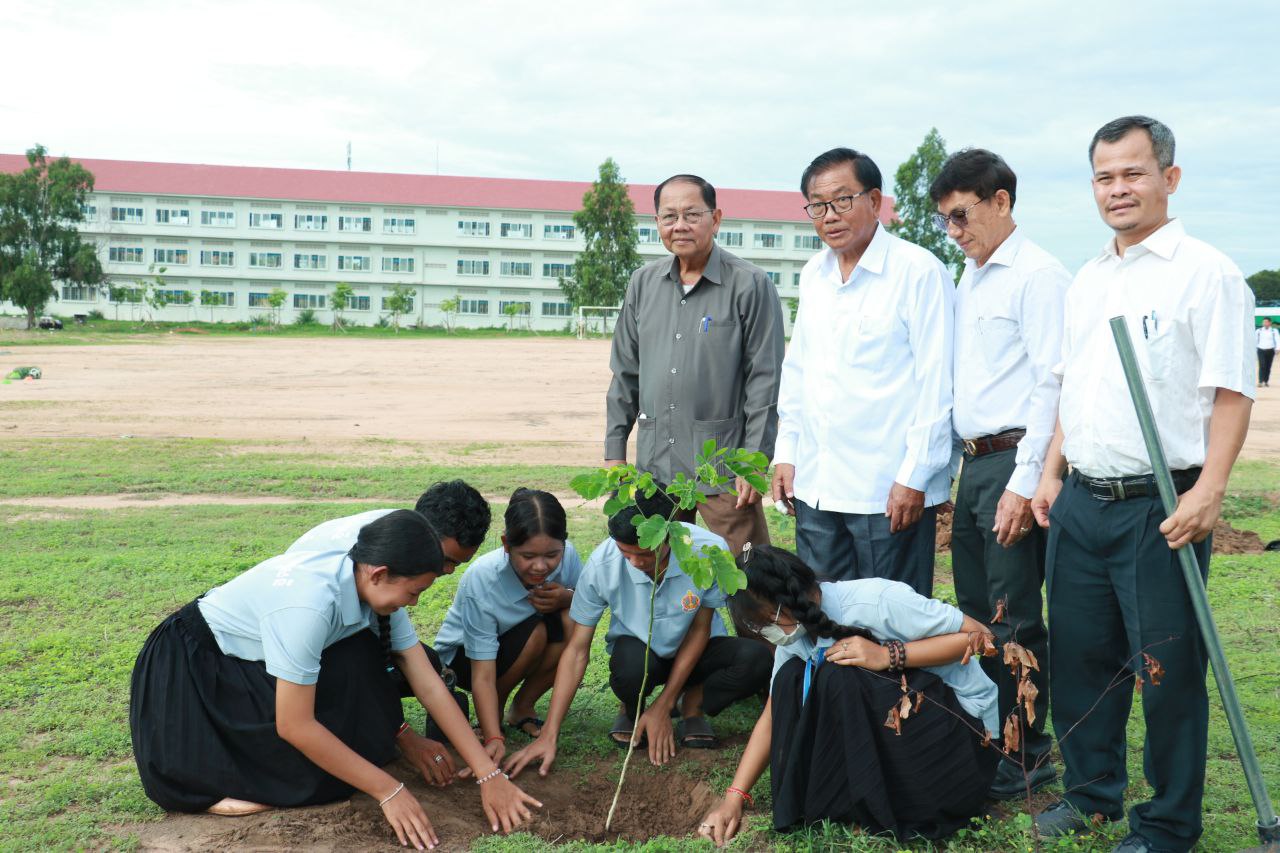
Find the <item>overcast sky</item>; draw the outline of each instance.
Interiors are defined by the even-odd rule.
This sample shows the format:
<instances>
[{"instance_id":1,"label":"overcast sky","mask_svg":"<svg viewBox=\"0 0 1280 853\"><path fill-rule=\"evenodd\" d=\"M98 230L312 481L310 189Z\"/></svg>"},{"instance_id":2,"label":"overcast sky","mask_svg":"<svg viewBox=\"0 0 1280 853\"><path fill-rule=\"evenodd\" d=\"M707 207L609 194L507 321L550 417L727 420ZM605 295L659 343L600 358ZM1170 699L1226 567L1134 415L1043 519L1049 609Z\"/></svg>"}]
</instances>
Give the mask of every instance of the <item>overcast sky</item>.
<instances>
[{"instance_id":1,"label":"overcast sky","mask_svg":"<svg viewBox=\"0 0 1280 853\"><path fill-rule=\"evenodd\" d=\"M1190 230L1231 255L1246 273L1280 266L1280 71L1280 5L1270 2L922 2L797 3L727 2L364 3L285 0L197 2L81 2L5 0L0 97L0 152L20 153L38 141L55 153L86 157L342 169L349 139L356 170L434 173L471 175L591 180L600 161L612 155L632 182L655 182L675 172L698 172L719 186L795 190L799 174L813 155L839 144L861 149L878 161L890 192L893 172L934 125L952 150L977 145L1002 153L1020 177L1016 217L1029 234L1074 269L1099 250L1109 236L1092 205L1086 147L1094 129L1111 118L1140 111L1172 126L1185 179L1171 205Z\"/></svg>"}]
</instances>

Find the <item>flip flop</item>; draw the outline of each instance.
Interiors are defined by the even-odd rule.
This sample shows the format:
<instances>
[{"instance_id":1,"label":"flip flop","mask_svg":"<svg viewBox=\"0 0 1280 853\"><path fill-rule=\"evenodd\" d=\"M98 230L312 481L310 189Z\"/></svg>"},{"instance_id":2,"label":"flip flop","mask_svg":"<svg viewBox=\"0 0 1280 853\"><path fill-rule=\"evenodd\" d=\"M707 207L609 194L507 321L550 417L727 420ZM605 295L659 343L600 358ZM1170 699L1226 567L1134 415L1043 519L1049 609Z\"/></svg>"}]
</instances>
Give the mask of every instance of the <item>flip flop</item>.
<instances>
[{"instance_id":1,"label":"flip flop","mask_svg":"<svg viewBox=\"0 0 1280 853\"><path fill-rule=\"evenodd\" d=\"M714 749L719 747L720 743L709 721L703 716L682 719L677 725L677 736L682 746L695 749Z\"/></svg>"},{"instance_id":2,"label":"flip flop","mask_svg":"<svg viewBox=\"0 0 1280 853\"><path fill-rule=\"evenodd\" d=\"M630 739L634 732L634 721L624 713L619 713L613 721L608 737L609 741L618 748L624 750L628 748ZM637 748L647 747L647 738L641 741ZM616 737L620 735L625 737L620 740Z\"/></svg>"},{"instance_id":3,"label":"flip flop","mask_svg":"<svg viewBox=\"0 0 1280 853\"><path fill-rule=\"evenodd\" d=\"M207 813L222 816L236 817L252 815L271 810L273 806L232 798L225 798L207 809Z\"/></svg>"},{"instance_id":4,"label":"flip flop","mask_svg":"<svg viewBox=\"0 0 1280 853\"><path fill-rule=\"evenodd\" d=\"M504 722L504 726L514 731L531 738L537 738L545 724L544 720L535 716L526 716L514 722ZM538 732L534 733L529 732L524 727L527 725L537 726Z\"/></svg>"}]
</instances>

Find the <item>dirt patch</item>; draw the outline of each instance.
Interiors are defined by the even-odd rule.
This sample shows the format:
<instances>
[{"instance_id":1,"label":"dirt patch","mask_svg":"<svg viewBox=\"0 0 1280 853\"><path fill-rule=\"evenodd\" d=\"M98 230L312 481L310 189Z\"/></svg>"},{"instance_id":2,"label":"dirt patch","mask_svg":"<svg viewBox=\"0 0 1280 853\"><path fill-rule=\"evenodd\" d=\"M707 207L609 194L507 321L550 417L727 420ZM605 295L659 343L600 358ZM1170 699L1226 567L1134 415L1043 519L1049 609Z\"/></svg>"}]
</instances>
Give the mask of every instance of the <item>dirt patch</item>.
<instances>
[{"instance_id":1,"label":"dirt patch","mask_svg":"<svg viewBox=\"0 0 1280 853\"><path fill-rule=\"evenodd\" d=\"M1220 518L1213 529L1213 554L1256 554L1265 552L1264 546L1258 534L1252 531L1236 529ZM936 535L936 552L941 553L949 552L952 535L952 513L938 515Z\"/></svg>"},{"instance_id":2,"label":"dirt patch","mask_svg":"<svg viewBox=\"0 0 1280 853\"><path fill-rule=\"evenodd\" d=\"M585 774L566 769L559 769L546 778L525 774L516 782L545 805L525 830L549 842L632 840L648 840L659 836L690 837L717 798L703 780L721 753L687 750L674 765L657 770L634 758L611 831L607 835L603 830L622 754L602 759ZM361 794L348 800L309 808L284 809L242 818L171 814L158 822L123 826L110 830L121 835L137 835L141 851L315 851L333 853L355 849L403 851L376 802ZM407 763L397 762L386 768L417 796L440 839L439 851L467 851L475 838L489 834L475 785L464 780L442 790L426 786Z\"/></svg>"}]
</instances>

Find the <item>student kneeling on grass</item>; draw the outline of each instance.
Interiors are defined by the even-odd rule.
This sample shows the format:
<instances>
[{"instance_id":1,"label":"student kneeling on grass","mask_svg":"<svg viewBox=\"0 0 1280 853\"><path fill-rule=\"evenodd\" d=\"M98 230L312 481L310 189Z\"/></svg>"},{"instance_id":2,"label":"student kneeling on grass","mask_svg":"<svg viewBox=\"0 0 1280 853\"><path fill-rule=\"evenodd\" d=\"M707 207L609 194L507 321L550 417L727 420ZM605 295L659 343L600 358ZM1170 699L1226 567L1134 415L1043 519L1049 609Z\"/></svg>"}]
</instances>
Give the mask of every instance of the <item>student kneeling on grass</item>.
<instances>
[{"instance_id":1,"label":"student kneeling on grass","mask_svg":"<svg viewBox=\"0 0 1280 853\"><path fill-rule=\"evenodd\" d=\"M480 797L492 828L508 831L531 816L526 804L539 804L511 783L485 752L428 660L404 610L443 572L443 556L436 535L422 514L399 509L361 528L351 552L297 552L269 559L186 605L152 632L137 660L132 677L129 720L135 758L146 795L167 810L242 815L274 806L304 806L346 798L357 788L377 800L401 842L423 849L439 840L417 800L381 767L396 757L396 738L403 725L402 701L389 675L393 657L420 702L436 719L480 783Z\"/></svg>"},{"instance_id":2,"label":"student kneeling on grass","mask_svg":"<svg viewBox=\"0 0 1280 853\"><path fill-rule=\"evenodd\" d=\"M472 693L486 751L494 761L501 761L506 749L501 723L508 696L520 685L505 716L506 724L535 738L545 723L535 715L535 703L551 688L565 640L569 609L582 567L578 553L567 539L566 513L557 499L548 492L519 488L512 495L506 510L502 547L481 556L463 574L454 599L434 644L441 661L455 673L458 685Z\"/></svg>"},{"instance_id":3,"label":"student kneeling on grass","mask_svg":"<svg viewBox=\"0 0 1280 853\"><path fill-rule=\"evenodd\" d=\"M954 607L920 595L903 583L876 578L818 584L813 571L792 553L768 546L747 548L737 561L748 577L748 586L732 598L733 613L776 645L770 698L757 722L723 801L704 818L698 833L723 846L740 830L750 790L767 767L771 772L774 828L783 831L826 820L857 824L872 833L891 832L904 840L917 836L941 838L965 826L981 812L1000 757L995 749L983 746L984 731L997 732L997 689L975 658L961 666L972 632L988 632L987 628ZM909 687L911 711L900 720L900 731L886 726L888 712L902 701L902 678Z\"/></svg>"},{"instance_id":4,"label":"student kneeling on grass","mask_svg":"<svg viewBox=\"0 0 1280 853\"><path fill-rule=\"evenodd\" d=\"M533 743L508 758L504 765L513 776L535 761L545 776L554 762L559 731L586 670L595 629L606 608L611 612L606 644L610 655L610 686L623 706L608 735L613 743L624 749L633 736L638 745L646 742L650 759L657 766L673 758L677 741L670 719L679 699L680 724L678 736L682 746L708 749L719 745L704 714L715 715L735 701L760 693L768 682L770 651L757 641L728 637L716 608L726 603L720 588L697 589L665 543L657 553L639 546L634 517L672 514L674 503L660 491L651 498L637 497L637 505L621 510L608 520L610 538L597 547L582 570L569 612L573 628L558 667L546 723ZM645 699L657 684L665 686L636 720L645 663L645 638L649 631L651 594L653 598L653 623ZM710 545L725 547L723 538L687 523L695 552Z\"/></svg>"}]
</instances>

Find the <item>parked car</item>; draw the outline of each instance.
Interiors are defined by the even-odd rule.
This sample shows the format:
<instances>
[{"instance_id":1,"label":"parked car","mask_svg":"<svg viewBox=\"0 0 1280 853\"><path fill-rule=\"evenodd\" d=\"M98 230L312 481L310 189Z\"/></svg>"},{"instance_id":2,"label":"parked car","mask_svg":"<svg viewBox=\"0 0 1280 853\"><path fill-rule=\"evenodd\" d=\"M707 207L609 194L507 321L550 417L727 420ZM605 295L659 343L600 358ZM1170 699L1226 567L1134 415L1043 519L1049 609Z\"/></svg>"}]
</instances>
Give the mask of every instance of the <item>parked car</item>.
<instances>
[{"instance_id":1,"label":"parked car","mask_svg":"<svg viewBox=\"0 0 1280 853\"><path fill-rule=\"evenodd\" d=\"M38 327L42 329L57 330L63 329L63 323L61 319L49 316L41 316L37 321Z\"/></svg>"}]
</instances>

